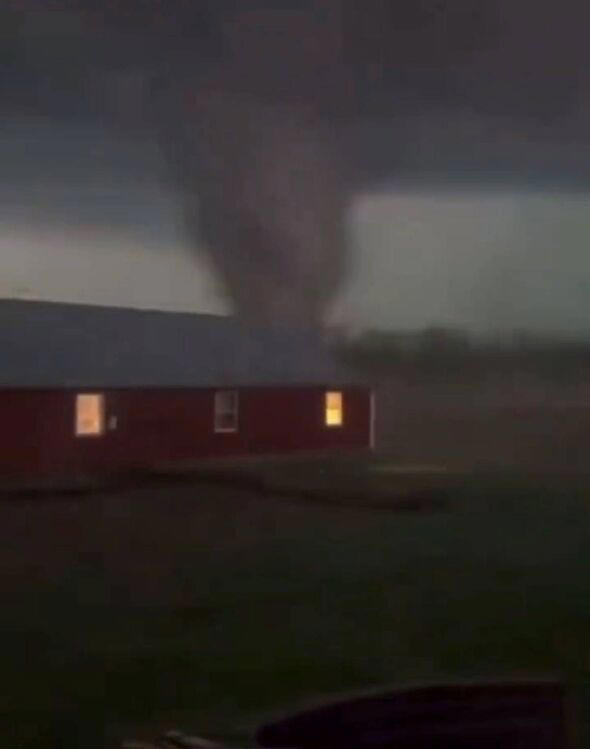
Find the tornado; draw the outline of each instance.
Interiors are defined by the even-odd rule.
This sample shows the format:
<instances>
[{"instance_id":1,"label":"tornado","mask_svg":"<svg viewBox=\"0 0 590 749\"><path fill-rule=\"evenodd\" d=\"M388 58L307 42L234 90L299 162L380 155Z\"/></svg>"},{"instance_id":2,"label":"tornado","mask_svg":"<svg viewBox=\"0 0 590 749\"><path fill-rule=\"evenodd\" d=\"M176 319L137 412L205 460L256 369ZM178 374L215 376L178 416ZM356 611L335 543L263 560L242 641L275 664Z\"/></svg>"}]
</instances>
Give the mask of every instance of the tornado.
<instances>
[{"instance_id":1,"label":"tornado","mask_svg":"<svg viewBox=\"0 0 590 749\"><path fill-rule=\"evenodd\" d=\"M322 112L322 99L335 90L334 79L329 77L338 64L338 1L316 2L298 13L274 10L239 12L227 17L222 27L226 53L221 63L196 79L187 76L168 99L175 102L173 127L165 129L164 148L171 154L189 235L196 249L204 245L232 301L236 314L250 322L320 329L324 323L327 312L347 272L348 254L346 219L350 192L345 164L332 123Z\"/></svg>"},{"instance_id":2,"label":"tornado","mask_svg":"<svg viewBox=\"0 0 590 749\"><path fill-rule=\"evenodd\" d=\"M196 246L204 242L233 302L236 314L252 322L317 327L322 325L326 312L346 273L348 253L346 231L347 192L335 151L331 145L325 127L305 107L276 103L266 103L249 96L207 91L193 95L189 109L194 120L190 151L194 167L182 181L182 197L189 230Z\"/></svg>"}]
</instances>

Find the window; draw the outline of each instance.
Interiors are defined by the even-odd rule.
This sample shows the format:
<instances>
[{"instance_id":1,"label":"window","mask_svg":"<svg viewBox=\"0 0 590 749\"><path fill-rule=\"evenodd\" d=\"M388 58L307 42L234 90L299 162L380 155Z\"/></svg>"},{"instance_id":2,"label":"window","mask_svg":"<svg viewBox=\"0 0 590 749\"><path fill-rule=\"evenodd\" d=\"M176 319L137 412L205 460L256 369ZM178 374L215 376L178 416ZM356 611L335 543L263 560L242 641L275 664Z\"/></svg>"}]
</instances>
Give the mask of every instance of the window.
<instances>
[{"instance_id":1,"label":"window","mask_svg":"<svg viewBox=\"0 0 590 749\"><path fill-rule=\"evenodd\" d=\"M105 428L105 410L104 395L100 394L79 394L76 396L75 431L76 437L83 437L100 436L104 434Z\"/></svg>"},{"instance_id":2,"label":"window","mask_svg":"<svg viewBox=\"0 0 590 749\"><path fill-rule=\"evenodd\" d=\"M215 432L236 432L238 429L238 395L237 391L219 391L215 393L214 404L214 426Z\"/></svg>"},{"instance_id":3,"label":"window","mask_svg":"<svg viewBox=\"0 0 590 749\"><path fill-rule=\"evenodd\" d=\"M325 394L325 424L329 427L341 427L343 424L343 394L339 391L330 391Z\"/></svg>"}]
</instances>

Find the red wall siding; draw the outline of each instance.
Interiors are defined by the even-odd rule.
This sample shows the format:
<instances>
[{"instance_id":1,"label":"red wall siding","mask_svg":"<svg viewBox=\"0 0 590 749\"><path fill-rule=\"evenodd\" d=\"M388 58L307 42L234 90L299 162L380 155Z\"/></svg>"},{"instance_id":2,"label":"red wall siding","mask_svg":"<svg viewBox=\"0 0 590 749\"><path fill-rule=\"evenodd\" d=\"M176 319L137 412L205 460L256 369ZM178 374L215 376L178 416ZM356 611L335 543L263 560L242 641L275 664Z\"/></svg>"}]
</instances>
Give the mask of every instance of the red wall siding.
<instances>
[{"instance_id":1,"label":"red wall siding","mask_svg":"<svg viewBox=\"0 0 590 749\"><path fill-rule=\"evenodd\" d=\"M239 429L237 433L214 433L214 390L105 390L107 418L117 416L117 428L100 437L76 438L74 432L75 391L42 391L0 390L0 477L10 477L89 473L147 467L159 463L180 462L203 457L357 448L369 447L370 434L370 394L366 389L352 388L344 389L344 427L328 429L324 424L324 388L248 388L239 390Z\"/></svg>"}]
</instances>

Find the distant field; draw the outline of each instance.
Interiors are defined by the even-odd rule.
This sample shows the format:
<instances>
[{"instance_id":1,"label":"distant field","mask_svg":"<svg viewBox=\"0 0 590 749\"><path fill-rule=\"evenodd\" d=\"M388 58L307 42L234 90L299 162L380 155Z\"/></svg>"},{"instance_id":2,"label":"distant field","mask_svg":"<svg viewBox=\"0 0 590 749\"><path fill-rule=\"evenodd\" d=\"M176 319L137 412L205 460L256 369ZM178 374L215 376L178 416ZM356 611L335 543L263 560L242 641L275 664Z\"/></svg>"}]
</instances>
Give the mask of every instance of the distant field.
<instances>
[{"instance_id":1,"label":"distant field","mask_svg":"<svg viewBox=\"0 0 590 749\"><path fill-rule=\"evenodd\" d=\"M532 483L488 477L466 479L453 488L451 506L444 511L416 513L377 512L255 495L232 487L161 486L82 498L48 498L0 504L1 656L3 681L0 693L0 746L18 747L104 748L112 737L172 725L241 742L263 717L328 694L426 679L556 673L565 676L583 705L590 703L590 490L573 484L536 488Z\"/></svg>"},{"instance_id":2,"label":"distant field","mask_svg":"<svg viewBox=\"0 0 590 749\"><path fill-rule=\"evenodd\" d=\"M403 463L439 463L471 469L475 467L544 471L561 471L590 474L588 455L590 428L590 377L582 377L571 383L555 383L537 376L515 373L511 376L497 376L474 382L460 380L456 374L427 381L409 378L404 380L384 380L378 388L377 429L378 445Z\"/></svg>"}]
</instances>

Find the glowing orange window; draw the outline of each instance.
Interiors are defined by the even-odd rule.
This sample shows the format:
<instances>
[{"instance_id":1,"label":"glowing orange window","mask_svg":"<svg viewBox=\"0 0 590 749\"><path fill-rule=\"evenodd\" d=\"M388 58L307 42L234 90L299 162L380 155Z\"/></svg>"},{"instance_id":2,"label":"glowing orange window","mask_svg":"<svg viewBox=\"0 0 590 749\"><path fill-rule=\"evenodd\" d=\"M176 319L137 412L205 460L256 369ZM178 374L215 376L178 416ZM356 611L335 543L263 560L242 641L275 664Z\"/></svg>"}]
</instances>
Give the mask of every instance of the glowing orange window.
<instances>
[{"instance_id":1,"label":"glowing orange window","mask_svg":"<svg viewBox=\"0 0 590 749\"><path fill-rule=\"evenodd\" d=\"M329 427L341 427L344 423L343 400L343 394L339 391L330 391L325 393L325 424Z\"/></svg>"},{"instance_id":2,"label":"glowing orange window","mask_svg":"<svg viewBox=\"0 0 590 749\"><path fill-rule=\"evenodd\" d=\"M92 437L103 436L105 429L105 402L104 395L100 394L78 394L76 397L75 410L75 433L77 437Z\"/></svg>"}]
</instances>

